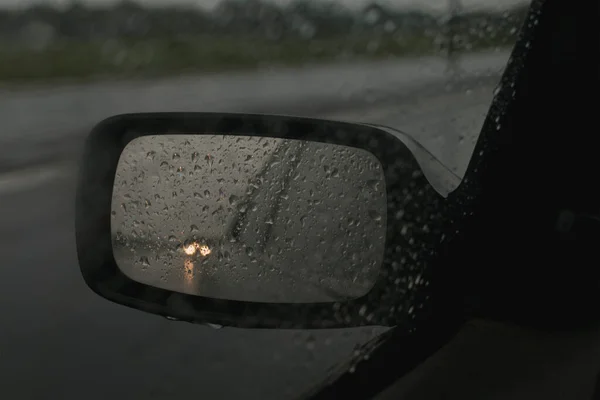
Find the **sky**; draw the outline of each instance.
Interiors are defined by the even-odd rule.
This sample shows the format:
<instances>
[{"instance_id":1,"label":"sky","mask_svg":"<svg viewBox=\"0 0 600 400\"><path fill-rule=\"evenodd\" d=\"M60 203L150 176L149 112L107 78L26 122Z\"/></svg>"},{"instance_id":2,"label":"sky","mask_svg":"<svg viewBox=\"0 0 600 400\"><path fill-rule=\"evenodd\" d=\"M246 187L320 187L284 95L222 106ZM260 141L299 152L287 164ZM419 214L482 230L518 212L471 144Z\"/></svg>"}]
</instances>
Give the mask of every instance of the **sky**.
<instances>
[{"instance_id":1,"label":"sky","mask_svg":"<svg viewBox=\"0 0 600 400\"><path fill-rule=\"evenodd\" d=\"M448 0L384 0L380 2L389 4L399 8L420 8L436 10L442 10L447 9ZM462 0L462 3L465 8L502 8L511 6L515 4L522 4L530 1L525 0ZM161 5L178 4L196 5L208 9L214 7L220 0L136 0L136 2L146 5ZM40 3L62 5L68 4L72 0L0 0L0 8L4 8L25 7L32 4ZM366 3L369 0L335 0L338 2L352 8L359 7ZM87 4L104 5L114 3L116 0L79 0ZM268 0L275 3L284 4L291 0Z\"/></svg>"}]
</instances>

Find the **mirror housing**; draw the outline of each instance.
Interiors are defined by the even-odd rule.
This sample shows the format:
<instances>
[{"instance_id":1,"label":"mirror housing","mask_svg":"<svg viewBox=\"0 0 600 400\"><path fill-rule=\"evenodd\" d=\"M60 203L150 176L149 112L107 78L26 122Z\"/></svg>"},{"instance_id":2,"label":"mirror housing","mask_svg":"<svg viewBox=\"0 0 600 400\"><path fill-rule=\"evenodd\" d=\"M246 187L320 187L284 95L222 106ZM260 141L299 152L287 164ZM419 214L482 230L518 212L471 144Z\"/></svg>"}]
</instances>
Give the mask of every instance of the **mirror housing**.
<instances>
[{"instance_id":1,"label":"mirror housing","mask_svg":"<svg viewBox=\"0 0 600 400\"><path fill-rule=\"evenodd\" d=\"M436 251L435 246L443 239L441 231L444 195L458 185L458 178L407 135L384 127L324 120L282 116L210 113L150 113L121 115L105 119L93 129L85 144L76 197L76 235L78 258L82 274L88 286L100 296L120 304L173 319L191 322L249 328L334 328L370 325L393 326L411 321L419 309L425 307L428 297L429 274L428 261ZM382 266L373 287L361 297L345 301L302 303L271 303L222 299L177 292L135 281L122 272L115 258L111 230L111 214L115 177L122 152L133 140L147 136L183 134L262 137L326 143L356 148L370 153L380 162L385 180L387 207L385 241ZM429 182L434 174L438 186L438 190ZM445 190L439 190L439 182L449 182Z\"/></svg>"}]
</instances>

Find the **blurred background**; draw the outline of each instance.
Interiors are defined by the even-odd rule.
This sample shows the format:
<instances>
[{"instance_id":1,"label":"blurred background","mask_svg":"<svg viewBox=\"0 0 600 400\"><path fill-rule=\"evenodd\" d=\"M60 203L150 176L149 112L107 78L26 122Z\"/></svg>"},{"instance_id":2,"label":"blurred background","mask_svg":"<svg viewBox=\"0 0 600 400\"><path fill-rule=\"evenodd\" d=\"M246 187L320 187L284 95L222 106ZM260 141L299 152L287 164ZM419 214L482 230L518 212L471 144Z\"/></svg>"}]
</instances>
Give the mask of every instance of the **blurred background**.
<instances>
[{"instance_id":1,"label":"blurred background","mask_svg":"<svg viewBox=\"0 0 600 400\"><path fill-rule=\"evenodd\" d=\"M75 250L73 211L75 180L82 142L92 126L105 117L124 112L179 111L265 112L379 123L399 129L414 137L460 176L464 173L490 102L527 12L528 1L438 0L379 2L352 0L299 0L271 2L258 0L132 1L58 1L0 0L0 291L0 386L10 399L61 397L158 399L189 395L205 398L294 398L325 379L332 368L356 355L361 344L383 332L383 327L324 331L253 331L197 326L174 322L106 302L91 292L80 277Z\"/></svg>"},{"instance_id":2,"label":"blurred background","mask_svg":"<svg viewBox=\"0 0 600 400\"><path fill-rule=\"evenodd\" d=\"M511 7L485 9L457 10L461 3L455 0L448 3L448 10L439 7L439 2L431 2L430 7L419 8L415 5L402 7L369 2L359 7L348 8L342 0L296 0L283 4L257 0L222 0L209 9L191 5L176 5L165 2L139 3L129 0L118 2L84 2L80 0L60 6L45 2L27 8L7 9L0 14L0 36L2 44L0 79L7 82L20 82L67 79L74 80L97 77L141 77L152 78L175 74L265 68L277 66L298 66L328 62L351 62L358 59L386 59L392 57L415 57L435 54L446 43L446 30L451 26L455 50L471 52L510 46L527 7L518 3ZM447 22L448 14L455 18Z\"/></svg>"}]
</instances>

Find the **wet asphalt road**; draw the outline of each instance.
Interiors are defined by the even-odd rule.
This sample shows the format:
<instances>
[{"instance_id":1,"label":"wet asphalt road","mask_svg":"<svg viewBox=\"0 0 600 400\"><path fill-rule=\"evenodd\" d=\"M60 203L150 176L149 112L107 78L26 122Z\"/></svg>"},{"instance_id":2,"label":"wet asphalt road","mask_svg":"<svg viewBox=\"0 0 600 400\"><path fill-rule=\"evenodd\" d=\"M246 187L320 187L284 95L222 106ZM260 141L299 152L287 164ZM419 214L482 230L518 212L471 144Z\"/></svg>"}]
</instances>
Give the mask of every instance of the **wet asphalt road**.
<instances>
[{"instance_id":1,"label":"wet asphalt road","mask_svg":"<svg viewBox=\"0 0 600 400\"><path fill-rule=\"evenodd\" d=\"M100 298L87 288L79 273L75 250L73 212L77 147L74 143L66 158L20 172L0 177L0 232L2 268L0 283L0 300L3 321L0 325L0 384L4 397L11 399L73 398L98 399L114 398L145 399L184 398L221 399L273 399L292 398L324 378L328 369L349 356L356 345L383 331L382 327L325 331L259 331L212 328L171 321L114 304ZM352 110L327 112L333 118L381 123L408 131L460 175L464 170L492 95L493 86L485 84L454 91L438 90L438 94L407 99L402 102L374 104ZM27 128L21 119L15 117L13 127Z\"/></svg>"},{"instance_id":2,"label":"wet asphalt road","mask_svg":"<svg viewBox=\"0 0 600 400\"><path fill-rule=\"evenodd\" d=\"M415 59L352 62L348 64L320 66L302 69L275 69L243 73L121 82L106 82L65 85L60 87L38 86L25 89L0 86L0 120L2 124L0 135L0 172L39 163L52 161L56 154L69 155L79 145L82 134L102 119L121 113L169 111L260 112L302 115L324 115L352 109L364 110L383 103L412 104L423 95L437 94L442 86L449 84L445 59L438 57L423 57ZM463 56L461 71L470 78L485 80L488 75L495 75L503 68L508 58L507 51L496 51ZM394 110L395 115L403 114L403 110Z\"/></svg>"}]
</instances>

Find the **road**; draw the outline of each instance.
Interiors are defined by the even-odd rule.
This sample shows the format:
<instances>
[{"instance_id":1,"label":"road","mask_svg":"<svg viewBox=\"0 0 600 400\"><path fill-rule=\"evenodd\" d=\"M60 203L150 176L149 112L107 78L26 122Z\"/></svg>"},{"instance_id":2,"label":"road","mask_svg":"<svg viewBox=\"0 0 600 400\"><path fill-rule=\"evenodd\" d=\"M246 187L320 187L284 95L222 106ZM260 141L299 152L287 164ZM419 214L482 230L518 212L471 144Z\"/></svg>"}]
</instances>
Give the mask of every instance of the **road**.
<instances>
[{"instance_id":1,"label":"road","mask_svg":"<svg viewBox=\"0 0 600 400\"><path fill-rule=\"evenodd\" d=\"M209 111L289 113L300 115L322 115L350 109L365 109L381 103L413 100L432 91L436 92L447 82L445 58L437 57L410 59L354 62L350 64L330 65L299 69L279 68L258 72L162 79L128 82L105 82L54 87L38 86L26 90L0 86L0 119L3 123L0 139L0 171L50 161L57 154L69 154L80 145L82 134L100 120L119 113L163 111ZM468 77L485 77L502 69L508 58L506 50L465 55L461 68ZM69 145L65 147L65 138L69 139Z\"/></svg>"},{"instance_id":2,"label":"road","mask_svg":"<svg viewBox=\"0 0 600 400\"><path fill-rule=\"evenodd\" d=\"M44 159L45 164L0 175L0 236L3 267L0 282L0 301L3 316L0 332L0 386L8 399L69 398L103 399L110 398L156 399L193 397L211 399L274 399L291 398L325 377L327 370L348 357L357 345L382 332L383 328L370 328L318 331L261 331L212 328L171 321L107 302L91 292L81 279L76 258L73 215L76 163L80 141L74 140L62 159ZM381 101L343 110L309 110L301 114L324 115L345 120L360 120L389 125L411 133L460 175L464 170L492 96L493 84L451 90L439 88L438 93L408 98L394 102ZM161 101L130 106L128 98L110 107L108 97L99 97L98 109L85 108L91 103L77 104L76 89L66 88L73 103L51 103L49 99L60 90L40 89L40 98L17 92L11 101L2 92L0 107L8 132L4 144L27 140L27 135L39 135L45 125L68 130L115 111L157 110L171 101L168 89ZM174 107L186 109L193 91L188 91ZM110 89L95 87L88 91L110 95ZM30 148L19 155L25 157L35 151ZM19 109L19 105L29 104L30 109ZM135 92L137 84L132 84L131 94ZM148 93L139 93L140 99Z\"/></svg>"}]
</instances>

